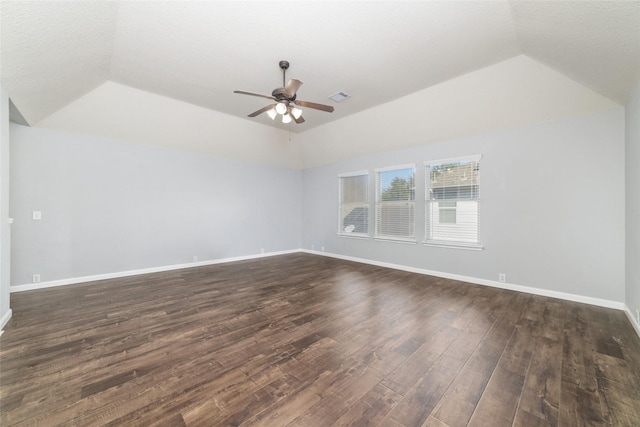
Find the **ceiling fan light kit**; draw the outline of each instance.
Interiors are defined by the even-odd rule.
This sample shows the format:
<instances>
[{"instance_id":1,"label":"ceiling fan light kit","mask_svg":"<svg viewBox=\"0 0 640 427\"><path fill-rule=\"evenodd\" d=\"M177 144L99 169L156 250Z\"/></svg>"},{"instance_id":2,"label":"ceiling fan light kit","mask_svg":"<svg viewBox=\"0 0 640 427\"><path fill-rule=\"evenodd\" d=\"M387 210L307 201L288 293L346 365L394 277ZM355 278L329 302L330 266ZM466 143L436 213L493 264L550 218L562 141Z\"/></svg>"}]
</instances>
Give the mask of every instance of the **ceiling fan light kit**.
<instances>
[{"instance_id":1,"label":"ceiling fan light kit","mask_svg":"<svg viewBox=\"0 0 640 427\"><path fill-rule=\"evenodd\" d=\"M280 102L277 104L276 105L275 110L277 114L279 114L284 115L287 111L287 107L284 103Z\"/></svg>"},{"instance_id":2,"label":"ceiling fan light kit","mask_svg":"<svg viewBox=\"0 0 640 427\"><path fill-rule=\"evenodd\" d=\"M298 119L300 118L302 114L302 110L298 108L294 107L291 107L291 109L290 114L293 115L294 118Z\"/></svg>"},{"instance_id":3,"label":"ceiling fan light kit","mask_svg":"<svg viewBox=\"0 0 640 427\"><path fill-rule=\"evenodd\" d=\"M289 67L289 61L280 61L279 66L283 72L283 87L274 89L271 96L243 91L234 91L234 93L260 97L276 101L276 103L264 107L248 115L248 117L254 117L264 112L273 120L279 115L282 115L282 122L286 124L294 121L299 124L305 121L302 115L302 110L298 106L305 107L327 112L333 112L335 107L306 101L297 100L297 90L302 86L303 82L296 79L290 79L285 86L286 77L286 71Z\"/></svg>"}]
</instances>

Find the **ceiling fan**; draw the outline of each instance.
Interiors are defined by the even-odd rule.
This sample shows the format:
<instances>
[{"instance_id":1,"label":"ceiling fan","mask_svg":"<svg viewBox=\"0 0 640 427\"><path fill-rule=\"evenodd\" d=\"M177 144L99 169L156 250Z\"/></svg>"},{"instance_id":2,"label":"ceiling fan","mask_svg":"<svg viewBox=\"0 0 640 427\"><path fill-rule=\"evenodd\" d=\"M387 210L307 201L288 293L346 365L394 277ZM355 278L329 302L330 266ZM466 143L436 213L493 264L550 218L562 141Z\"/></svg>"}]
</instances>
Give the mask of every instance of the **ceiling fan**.
<instances>
[{"instance_id":1,"label":"ceiling fan","mask_svg":"<svg viewBox=\"0 0 640 427\"><path fill-rule=\"evenodd\" d=\"M285 79L286 71L290 65L288 61L280 61L279 66L283 72L283 87L277 88L273 90L271 96L243 91L233 91L235 93L260 97L275 101L275 103L270 104L248 115L248 117L255 117L264 112L266 112L273 121L278 114L282 115L282 123L289 123L293 120L299 124L305 121L302 115L302 110L296 106L311 108L327 112L333 112L335 107L296 99L296 92L302 86L303 82L296 79L290 79L285 86Z\"/></svg>"}]
</instances>

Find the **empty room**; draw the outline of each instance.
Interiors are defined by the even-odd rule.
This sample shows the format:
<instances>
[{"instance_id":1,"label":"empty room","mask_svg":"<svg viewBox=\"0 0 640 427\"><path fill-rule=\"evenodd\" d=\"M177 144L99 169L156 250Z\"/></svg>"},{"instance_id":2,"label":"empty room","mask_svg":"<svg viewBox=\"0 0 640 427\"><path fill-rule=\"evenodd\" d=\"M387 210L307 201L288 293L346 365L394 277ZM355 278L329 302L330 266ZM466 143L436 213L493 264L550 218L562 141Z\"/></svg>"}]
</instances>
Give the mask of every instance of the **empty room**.
<instances>
[{"instance_id":1,"label":"empty room","mask_svg":"<svg viewBox=\"0 0 640 427\"><path fill-rule=\"evenodd\" d=\"M434 426L640 426L640 1L0 1L0 425L5 426Z\"/></svg>"}]
</instances>

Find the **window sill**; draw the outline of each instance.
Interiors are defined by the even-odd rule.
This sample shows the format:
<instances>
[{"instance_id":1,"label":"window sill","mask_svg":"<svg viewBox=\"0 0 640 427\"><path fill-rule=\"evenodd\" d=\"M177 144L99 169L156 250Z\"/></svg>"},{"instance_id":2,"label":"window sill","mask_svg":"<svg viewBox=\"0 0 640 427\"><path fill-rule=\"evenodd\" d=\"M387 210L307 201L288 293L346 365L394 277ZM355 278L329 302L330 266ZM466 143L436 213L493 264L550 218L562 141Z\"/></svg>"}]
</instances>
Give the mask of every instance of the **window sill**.
<instances>
[{"instance_id":1,"label":"window sill","mask_svg":"<svg viewBox=\"0 0 640 427\"><path fill-rule=\"evenodd\" d=\"M449 242L445 242L423 241L423 245L427 246L454 249L458 249L480 251L484 249L484 248L481 244L463 243Z\"/></svg>"},{"instance_id":2,"label":"window sill","mask_svg":"<svg viewBox=\"0 0 640 427\"><path fill-rule=\"evenodd\" d=\"M411 239L405 238L407 239L400 238L386 237L374 236L374 240L394 243L411 244L417 244L417 242L415 239Z\"/></svg>"},{"instance_id":3,"label":"window sill","mask_svg":"<svg viewBox=\"0 0 640 427\"><path fill-rule=\"evenodd\" d=\"M369 235L365 234L351 233L337 233L337 237L341 237L359 239L369 239Z\"/></svg>"}]
</instances>

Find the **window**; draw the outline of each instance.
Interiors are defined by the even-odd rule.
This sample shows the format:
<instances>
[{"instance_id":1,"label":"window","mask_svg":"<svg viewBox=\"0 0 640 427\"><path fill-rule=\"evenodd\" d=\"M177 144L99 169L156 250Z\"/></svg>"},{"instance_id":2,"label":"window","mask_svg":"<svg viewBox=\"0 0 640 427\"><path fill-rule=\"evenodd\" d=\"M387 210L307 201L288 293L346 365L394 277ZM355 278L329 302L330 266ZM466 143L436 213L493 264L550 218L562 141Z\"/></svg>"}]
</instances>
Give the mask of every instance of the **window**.
<instances>
[{"instance_id":1,"label":"window","mask_svg":"<svg viewBox=\"0 0 640 427\"><path fill-rule=\"evenodd\" d=\"M338 234L343 235L364 236L368 236L369 231L368 224L369 206L368 197L368 183L369 175L367 171L348 174L339 175L339 225Z\"/></svg>"},{"instance_id":2,"label":"window","mask_svg":"<svg viewBox=\"0 0 640 427\"><path fill-rule=\"evenodd\" d=\"M480 156L425 162L426 172L426 201L425 206L426 230L425 243L434 244L475 248L481 248L479 236L479 193Z\"/></svg>"},{"instance_id":3,"label":"window","mask_svg":"<svg viewBox=\"0 0 640 427\"><path fill-rule=\"evenodd\" d=\"M415 241L415 222L414 218L415 202L415 165L409 165L376 170L376 226L375 237L380 238L398 240Z\"/></svg>"}]
</instances>

